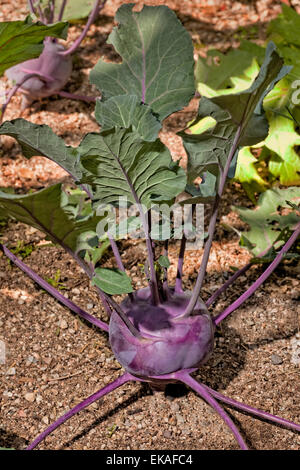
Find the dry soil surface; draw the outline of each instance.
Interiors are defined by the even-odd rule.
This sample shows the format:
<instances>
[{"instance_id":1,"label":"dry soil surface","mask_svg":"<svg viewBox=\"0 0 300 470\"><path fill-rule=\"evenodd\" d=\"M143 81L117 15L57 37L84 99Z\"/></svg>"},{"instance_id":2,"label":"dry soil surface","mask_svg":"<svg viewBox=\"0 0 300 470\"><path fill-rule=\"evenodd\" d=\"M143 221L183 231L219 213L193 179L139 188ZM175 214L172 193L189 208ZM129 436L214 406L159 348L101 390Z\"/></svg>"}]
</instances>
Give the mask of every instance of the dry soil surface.
<instances>
[{"instance_id":1,"label":"dry soil surface","mask_svg":"<svg viewBox=\"0 0 300 470\"><path fill-rule=\"evenodd\" d=\"M107 334L81 321L0 255L0 339L6 344L6 362L0 365L0 446L22 449L53 421L82 400L125 372L112 355ZM215 349L210 361L194 374L196 378L227 396L293 421L300 423L300 392L299 388L300 344L299 322L300 268L296 264L284 263L243 306L222 323L216 332ZM39 449L197 449L238 449L236 441L215 411L192 391L180 386L169 386L165 393L153 394L147 386L136 383L128 383L72 418L40 444ZM148 4L166 4L173 8L191 34L196 46L195 53L204 54L208 47L227 48L238 44L240 27L251 37L254 24L257 41L263 41L266 22L280 11L280 1L208 1L191 1L148 2ZM104 321L108 321L95 290L84 273L62 249L46 244L44 234L22 224L11 221L2 228L2 242L13 248L20 241L35 248L25 261L44 278L53 278L60 269L64 295ZM99 130L93 115L94 105L53 97L35 103L25 111L20 111L20 96L16 95L7 110L6 120L22 116L35 123L49 125L71 145L76 145L87 132ZM39 189L59 181L70 181L64 172L54 164L40 157L25 160L13 139L6 137L1 141L0 186L12 186L21 193L31 189ZM111 46L105 43L112 28L114 15L121 1L109 1L74 57L74 71L65 91L91 95L98 93L88 82L88 74L101 55L109 61L118 59ZM226 407L251 449L300 449L300 434ZM205 299L221 285L230 273L230 266L242 267L249 258L247 252L239 247L236 235L220 227L217 231L204 287ZM196 98L189 107L166 121L161 137L171 150L174 160L185 156L180 140L174 133L193 117L197 104ZM141 287L145 282L139 265L146 257L144 242L122 241L121 246L125 268L131 273L135 287ZM231 204L252 206L238 185L230 185L220 211L220 221L229 223L239 229L244 228L231 209ZM220 312L244 291L262 273L262 266L251 269L228 290L211 310L212 315ZM20 0L6 1L0 0L0 21L22 19L26 14L26 2ZM190 289L195 281L203 252L199 251L187 251L184 285ZM170 250L170 281L174 280L177 245L172 243ZM80 23L70 27L68 44L78 36L83 27ZM104 261L110 266L115 262L109 250ZM7 79L1 79L8 89Z\"/></svg>"}]
</instances>

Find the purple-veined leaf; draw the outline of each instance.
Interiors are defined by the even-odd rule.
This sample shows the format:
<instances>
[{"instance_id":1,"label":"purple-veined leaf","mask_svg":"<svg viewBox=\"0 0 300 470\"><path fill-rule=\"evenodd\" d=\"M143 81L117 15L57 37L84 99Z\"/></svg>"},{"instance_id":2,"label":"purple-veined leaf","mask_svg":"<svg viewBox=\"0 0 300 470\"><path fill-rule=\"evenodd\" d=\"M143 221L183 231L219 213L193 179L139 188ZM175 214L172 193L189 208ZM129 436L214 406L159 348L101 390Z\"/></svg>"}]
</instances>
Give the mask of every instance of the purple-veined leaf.
<instances>
[{"instance_id":1,"label":"purple-veined leaf","mask_svg":"<svg viewBox=\"0 0 300 470\"><path fill-rule=\"evenodd\" d=\"M144 6L140 12L133 12L133 4L125 4L120 7L114 19L120 24L115 28L109 37L108 43L113 45L122 58L122 64L107 63L100 60L90 74L90 81L98 87L101 92L104 101L114 96L125 95L136 95L139 101L148 105L161 120L188 104L194 93L194 72L193 47L191 38L172 10L165 6Z\"/></svg>"}]
</instances>

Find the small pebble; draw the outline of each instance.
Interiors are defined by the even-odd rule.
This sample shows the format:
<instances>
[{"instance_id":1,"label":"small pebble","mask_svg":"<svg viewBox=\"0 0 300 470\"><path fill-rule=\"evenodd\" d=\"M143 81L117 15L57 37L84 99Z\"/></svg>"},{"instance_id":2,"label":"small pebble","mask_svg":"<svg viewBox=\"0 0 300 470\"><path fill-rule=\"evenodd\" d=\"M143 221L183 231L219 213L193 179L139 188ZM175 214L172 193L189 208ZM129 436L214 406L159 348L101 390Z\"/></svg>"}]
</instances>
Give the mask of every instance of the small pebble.
<instances>
[{"instance_id":1,"label":"small pebble","mask_svg":"<svg viewBox=\"0 0 300 470\"><path fill-rule=\"evenodd\" d=\"M36 402L38 403L42 402L43 399L41 395L39 393L36 397Z\"/></svg>"},{"instance_id":2,"label":"small pebble","mask_svg":"<svg viewBox=\"0 0 300 470\"><path fill-rule=\"evenodd\" d=\"M33 403L35 400L35 393L31 392L29 392L25 394L25 399L29 402Z\"/></svg>"},{"instance_id":3,"label":"small pebble","mask_svg":"<svg viewBox=\"0 0 300 470\"><path fill-rule=\"evenodd\" d=\"M38 362L38 360L33 356L31 355L27 357L26 363L29 364Z\"/></svg>"},{"instance_id":4,"label":"small pebble","mask_svg":"<svg viewBox=\"0 0 300 470\"><path fill-rule=\"evenodd\" d=\"M62 319L59 324L60 328L63 329L63 330L68 328L68 322L67 324L66 320Z\"/></svg>"},{"instance_id":5,"label":"small pebble","mask_svg":"<svg viewBox=\"0 0 300 470\"><path fill-rule=\"evenodd\" d=\"M48 416L44 416L42 419L42 422L46 425L50 424L49 423L49 419Z\"/></svg>"},{"instance_id":6,"label":"small pebble","mask_svg":"<svg viewBox=\"0 0 300 470\"><path fill-rule=\"evenodd\" d=\"M16 370L15 367L12 367L7 370L6 375L7 375L11 376L16 374Z\"/></svg>"},{"instance_id":7,"label":"small pebble","mask_svg":"<svg viewBox=\"0 0 300 470\"><path fill-rule=\"evenodd\" d=\"M73 288L71 292L76 295L80 295L80 290L77 288Z\"/></svg>"},{"instance_id":8,"label":"small pebble","mask_svg":"<svg viewBox=\"0 0 300 470\"><path fill-rule=\"evenodd\" d=\"M185 421L182 415L178 413L176 413L176 417L178 425L179 424L184 424Z\"/></svg>"},{"instance_id":9,"label":"small pebble","mask_svg":"<svg viewBox=\"0 0 300 470\"><path fill-rule=\"evenodd\" d=\"M176 403L172 403L171 406L171 410L174 412L178 412L180 409L179 405L177 404L179 403L174 402Z\"/></svg>"},{"instance_id":10,"label":"small pebble","mask_svg":"<svg viewBox=\"0 0 300 470\"><path fill-rule=\"evenodd\" d=\"M276 354L272 354L271 359L272 364L277 365L278 365L283 363L283 359L278 355Z\"/></svg>"}]
</instances>

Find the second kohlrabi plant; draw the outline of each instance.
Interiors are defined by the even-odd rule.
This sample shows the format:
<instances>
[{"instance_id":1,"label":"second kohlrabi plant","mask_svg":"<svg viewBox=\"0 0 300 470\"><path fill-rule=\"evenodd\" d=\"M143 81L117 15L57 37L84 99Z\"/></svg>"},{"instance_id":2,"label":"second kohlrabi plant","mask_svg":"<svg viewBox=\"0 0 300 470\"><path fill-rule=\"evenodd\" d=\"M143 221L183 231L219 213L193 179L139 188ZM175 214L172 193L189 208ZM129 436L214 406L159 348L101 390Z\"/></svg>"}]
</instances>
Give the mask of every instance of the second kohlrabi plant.
<instances>
[{"instance_id":1,"label":"second kohlrabi plant","mask_svg":"<svg viewBox=\"0 0 300 470\"><path fill-rule=\"evenodd\" d=\"M243 411L300 432L300 425L233 400L196 381L191 375L212 355L215 327L248 299L272 273L300 235L300 219L298 210L299 192L296 188L275 201L275 206L285 207L293 214L282 221L275 237L255 256L260 258L268 256L268 266L255 283L219 315L211 316L207 309L218 297L249 265L238 271L205 303L200 297L226 180L234 175L238 150L243 146L260 142L267 134L268 128L262 105L263 98L290 69L284 66L272 43L268 46L264 62L255 80L249 89L238 94L209 98L201 98L196 121L208 116L216 124L200 135L192 135L186 130L180 133L188 156L187 171L172 161L170 153L157 136L165 117L185 107L194 95L194 75L193 46L190 36L170 9L164 6L143 8L140 12L135 12L131 3L119 8L116 17L117 26L108 39L123 60L118 64L99 61L91 73L91 82L101 90L102 99L97 101L95 115L102 128L100 133L88 133L77 148L69 147L47 126L36 125L22 119L6 122L0 127L0 134L13 136L21 145L25 156L41 155L54 161L67 171L86 195L84 204L74 206L60 184L23 196L0 192L0 207L7 215L42 230L50 240L61 245L80 265L96 287L105 310L110 317L109 325L85 312L35 273L2 244L4 254L43 288L76 313L108 333L112 351L125 370L124 374L73 408L48 427L27 449L33 449L50 433L76 413L128 381L148 382L154 388L173 382L182 382L192 388L216 410L231 430L243 450L248 448L237 426L218 402L223 402ZM205 241L201 265L193 291L185 290L182 281L184 256L188 237L187 231L178 237L178 227L168 213L176 198L180 207L190 207L189 227L192 233L198 228L198 204L211 204L211 214L207 232L202 235ZM124 223L128 226L125 232L142 229L145 236L148 256L144 267L149 287L134 291L122 261L117 242L124 230ZM169 285L167 273L169 265L168 241L176 238L181 238L175 285ZM108 236L116 261L116 268L110 269L99 266L100 236ZM137 213L115 223L107 216L117 207L120 213L125 208L135 207ZM248 246L255 247L255 236L249 235ZM121 303L117 303L113 296L126 294ZM159 207L163 207L161 219L156 218ZM170 232L166 230L166 221L170 223ZM201 177L201 185L193 183Z\"/></svg>"},{"instance_id":2,"label":"second kohlrabi plant","mask_svg":"<svg viewBox=\"0 0 300 470\"><path fill-rule=\"evenodd\" d=\"M22 108L28 107L33 101L53 95L58 95L65 98L78 99L89 102L96 101L94 97L73 94L62 90L71 76L73 67L72 64L72 55L76 50L85 38L91 25L96 18L100 10L104 7L106 0L96 0L93 7L86 24L81 34L67 50L63 45L57 42L56 38L47 37L44 42L44 47L42 52L39 57L21 62L6 70L6 76L15 84L9 92L1 110L2 117L11 99L18 90L22 93ZM32 15L46 25L51 25L64 20L69 20L82 17L88 14L90 9L90 2L82 1L54 0L44 1L44 2L29 0L28 4ZM18 40L22 42L22 35Z\"/></svg>"}]
</instances>

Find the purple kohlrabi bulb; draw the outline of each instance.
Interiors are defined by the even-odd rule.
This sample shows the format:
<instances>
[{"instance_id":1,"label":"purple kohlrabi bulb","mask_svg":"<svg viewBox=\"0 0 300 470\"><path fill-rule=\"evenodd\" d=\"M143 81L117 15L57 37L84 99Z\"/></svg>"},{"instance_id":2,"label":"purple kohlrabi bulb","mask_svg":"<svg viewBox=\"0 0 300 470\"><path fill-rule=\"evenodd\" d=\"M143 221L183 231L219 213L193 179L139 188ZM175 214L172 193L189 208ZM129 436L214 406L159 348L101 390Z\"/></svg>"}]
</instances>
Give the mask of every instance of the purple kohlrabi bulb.
<instances>
[{"instance_id":1,"label":"purple kohlrabi bulb","mask_svg":"<svg viewBox=\"0 0 300 470\"><path fill-rule=\"evenodd\" d=\"M49 96L61 90L67 82L72 72L72 59L70 55L63 56L59 53L64 50L63 45L47 40L44 43L44 48L41 54L38 58L26 61L9 68L6 72L7 77L17 84L21 82L26 75L37 72L40 76L30 78L21 85L20 90L23 94L24 98L22 103L22 107L26 107L32 102L37 99Z\"/></svg>"},{"instance_id":2,"label":"purple kohlrabi bulb","mask_svg":"<svg viewBox=\"0 0 300 470\"><path fill-rule=\"evenodd\" d=\"M146 339L140 340L131 333L117 314L113 312L110 319L109 332L110 343L115 356L128 372L140 377L148 377L166 374L188 368L197 367L207 361L213 349L214 339L214 325L203 302L199 299L192 315L186 318L179 318L183 313L190 299L191 292L179 293L170 292L169 300L157 306L152 305L150 301L150 290L146 288L135 292L132 300L128 297L121 305L123 310L139 332Z\"/></svg>"}]
</instances>

